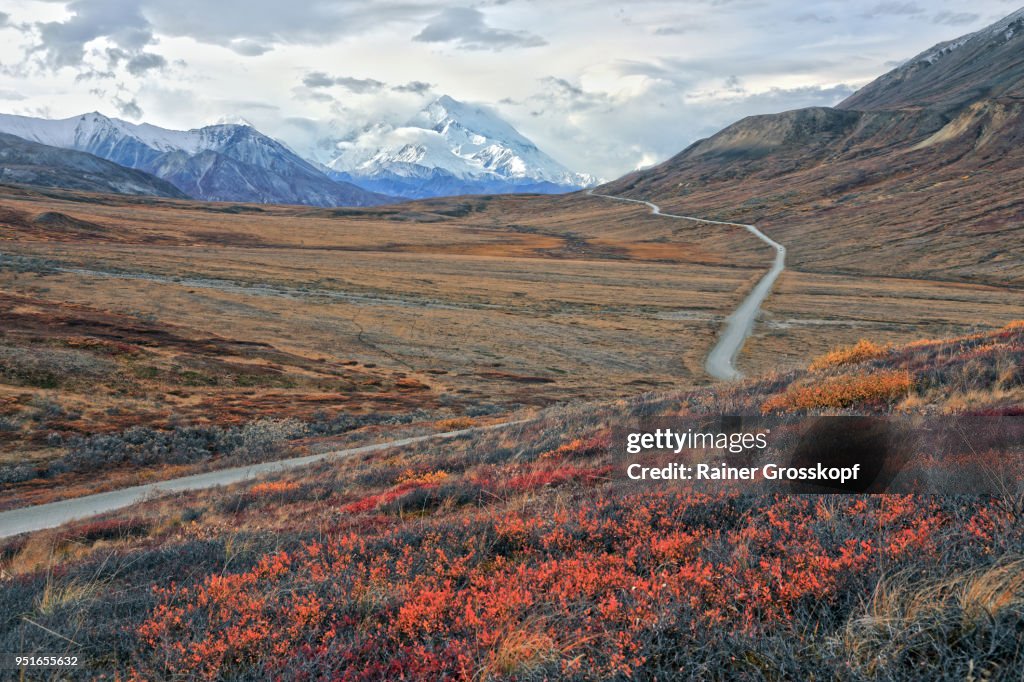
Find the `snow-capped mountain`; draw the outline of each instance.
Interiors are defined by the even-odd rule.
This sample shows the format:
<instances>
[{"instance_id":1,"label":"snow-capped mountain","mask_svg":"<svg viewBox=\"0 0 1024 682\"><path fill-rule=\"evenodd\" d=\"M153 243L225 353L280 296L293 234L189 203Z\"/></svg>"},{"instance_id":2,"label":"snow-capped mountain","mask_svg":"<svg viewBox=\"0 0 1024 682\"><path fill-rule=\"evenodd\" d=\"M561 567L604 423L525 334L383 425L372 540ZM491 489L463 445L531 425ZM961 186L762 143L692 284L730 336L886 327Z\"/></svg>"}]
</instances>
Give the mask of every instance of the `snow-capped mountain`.
<instances>
[{"instance_id":1,"label":"snow-capped mountain","mask_svg":"<svg viewBox=\"0 0 1024 682\"><path fill-rule=\"evenodd\" d=\"M350 184L332 179L281 143L244 124L221 124L185 131L170 130L147 124L134 124L94 112L60 120L53 120L0 114L0 131L45 145L87 152L120 165L144 171L166 180L190 197L203 200L298 204L325 206L381 204L391 200Z\"/></svg>"},{"instance_id":2,"label":"snow-capped mountain","mask_svg":"<svg viewBox=\"0 0 1024 682\"><path fill-rule=\"evenodd\" d=\"M553 159L493 112L478 106L459 102L448 96L441 96L402 126L394 127L380 124L328 145L329 157L320 157L333 177L348 181L370 190L412 198L471 193L566 192L596 184L596 179L588 175L575 173Z\"/></svg>"}]
</instances>

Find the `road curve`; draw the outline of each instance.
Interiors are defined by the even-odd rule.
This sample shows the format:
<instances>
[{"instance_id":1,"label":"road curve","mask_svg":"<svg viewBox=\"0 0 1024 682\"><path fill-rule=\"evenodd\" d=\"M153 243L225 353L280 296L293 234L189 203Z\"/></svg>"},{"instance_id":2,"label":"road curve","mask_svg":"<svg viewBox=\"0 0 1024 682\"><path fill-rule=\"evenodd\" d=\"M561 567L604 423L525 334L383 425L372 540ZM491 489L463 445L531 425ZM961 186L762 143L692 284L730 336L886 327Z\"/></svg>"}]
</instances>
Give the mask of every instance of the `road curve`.
<instances>
[{"instance_id":1,"label":"road curve","mask_svg":"<svg viewBox=\"0 0 1024 682\"><path fill-rule=\"evenodd\" d=\"M589 189L588 194L619 201L643 204L650 208L652 214L672 218L708 224L738 227L742 227L775 249L776 253L772 266L732 314L728 317L715 345L709 353L705 361L705 370L712 376L721 380L736 380L742 378L742 374L735 368L735 361L747 338L751 334L756 317L761 305L769 293L774 283L785 267L786 248L767 236L754 225L712 220L689 216L663 213L658 205L648 201L595 193Z\"/></svg>"},{"instance_id":2,"label":"road curve","mask_svg":"<svg viewBox=\"0 0 1024 682\"><path fill-rule=\"evenodd\" d=\"M300 457L218 470L96 494L0 512L0 538L55 527L71 521L121 509L150 498L165 494L209 488L241 482L267 474L285 471L332 458L344 458L427 441L452 438L473 433L504 428L524 424L527 419L414 437Z\"/></svg>"}]
</instances>

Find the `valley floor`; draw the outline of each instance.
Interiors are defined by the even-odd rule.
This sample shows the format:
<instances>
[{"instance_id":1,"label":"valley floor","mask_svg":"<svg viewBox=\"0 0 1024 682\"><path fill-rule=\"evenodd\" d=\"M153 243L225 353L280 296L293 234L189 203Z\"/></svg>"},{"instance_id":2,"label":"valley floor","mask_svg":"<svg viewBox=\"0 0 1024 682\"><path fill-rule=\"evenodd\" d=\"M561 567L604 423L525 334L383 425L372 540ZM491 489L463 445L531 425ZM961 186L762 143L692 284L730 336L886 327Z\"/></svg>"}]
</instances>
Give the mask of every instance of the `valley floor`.
<instances>
[{"instance_id":1,"label":"valley floor","mask_svg":"<svg viewBox=\"0 0 1024 682\"><path fill-rule=\"evenodd\" d=\"M400 425L418 434L450 419L494 420L554 403L608 398L708 384L702 364L725 319L765 272L773 251L737 228L691 224L650 215L645 208L592 197L478 197L426 201L378 209L318 209L193 203L6 188L0 199L6 230L0 244L0 301L5 323L0 333L0 442L4 443L0 472L7 507L129 485L221 466L386 439ZM747 375L803 365L807 357L864 337L891 343L991 328L1024 316L1024 293L1008 287L883 276L869 277L807 272L797 267L782 272L737 363Z\"/></svg>"}]
</instances>

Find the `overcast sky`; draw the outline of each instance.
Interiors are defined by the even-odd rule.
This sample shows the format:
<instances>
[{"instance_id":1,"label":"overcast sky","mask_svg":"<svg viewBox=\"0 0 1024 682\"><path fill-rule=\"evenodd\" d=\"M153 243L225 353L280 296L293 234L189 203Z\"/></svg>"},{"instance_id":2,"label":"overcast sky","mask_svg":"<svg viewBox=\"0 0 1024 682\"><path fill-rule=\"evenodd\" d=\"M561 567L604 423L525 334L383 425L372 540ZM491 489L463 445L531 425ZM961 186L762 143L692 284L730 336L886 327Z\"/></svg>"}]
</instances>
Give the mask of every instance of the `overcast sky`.
<instances>
[{"instance_id":1,"label":"overcast sky","mask_svg":"<svg viewBox=\"0 0 1024 682\"><path fill-rule=\"evenodd\" d=\"M817 0L645 0L617 3L606 0L490 0L462 3L428 0L0 0L0 112L62 118L90 110L173 128L189 128L239 116L303 152L328 135L338 136L379 121L402 122L435 95L488 104L555 158L577 170L609 178L665 158L743 115L837 103L854 89L937 42L974 31L1019 8L1022 0Z\"/></svg>"}]
</instances>

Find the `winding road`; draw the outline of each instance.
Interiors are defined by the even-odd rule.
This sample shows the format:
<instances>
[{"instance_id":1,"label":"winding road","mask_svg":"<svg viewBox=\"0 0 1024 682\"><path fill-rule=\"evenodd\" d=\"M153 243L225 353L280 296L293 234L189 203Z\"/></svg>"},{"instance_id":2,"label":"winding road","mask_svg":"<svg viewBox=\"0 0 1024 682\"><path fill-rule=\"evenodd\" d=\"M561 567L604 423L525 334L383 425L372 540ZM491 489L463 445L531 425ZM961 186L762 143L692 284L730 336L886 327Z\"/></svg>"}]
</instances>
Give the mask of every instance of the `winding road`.
<instances>
[{"instance_id":1,"label":"winding road","mask_svg":"<svg viewBox=\"0 0 1024 682\"><path fill-rule=\"evenodd\" d=\"M232 484L330 459L344 458L427 441L452 438L488 430L508 428L525 422L516 421L407 438L301 457L218 470L91 495L0 512L0 538L55 527L71 521L118 510L159 495L203 489ZM646 205L653 214L670 218L723 226L742 227L777 251L772 266L734 312L728 317L716 343L706 358L705 369L710 375L722 380L735 380L742 376L735 366L735 360L752 329L759 309L785 265L785 247L771 239L754 226L673 214L663 213L658 205L648 201L595 193L589 189L588 194L609 199Z\"/></svg>"},{"instance_id":2,"label":"winding road","mask_svg":"<svg viewBox=\"0 0 1024 682\"><path fill-rule=\"evenodd\" d=\"M0 538L55 527L71 521L121 509L153 497L165 494L204 489L242 482L268 474L281 472L329 459L344 458L434 440L448 439L485 431L508 428L522 424L529 420L516 421L425 435L294 458L223 469L86 496L0 512Z\"/></svg>"},{"instance_id":3,"label":"winding road","mask_svg":"<svg viewBox=\"0 0 1024 682\"><path fill-rule=\"evenodd\" d=\"M588 194L618 201L642 204L649 207L654 215L700 223L744 228L762 241L774 248L776 253L772 266L732 314L728 317L715 345L709 353L705 361L705 370L712 376L721 380L736 380L742 378L742 374L735 368L735 361L746 340L752 332L753 326L761 305L770 292L774 283L785 267L786 248L767 236L754 225L712 220L690 216L663 213L658 205L648 201L595 193L589 189Z\"/></svg>"}]
</instances>

